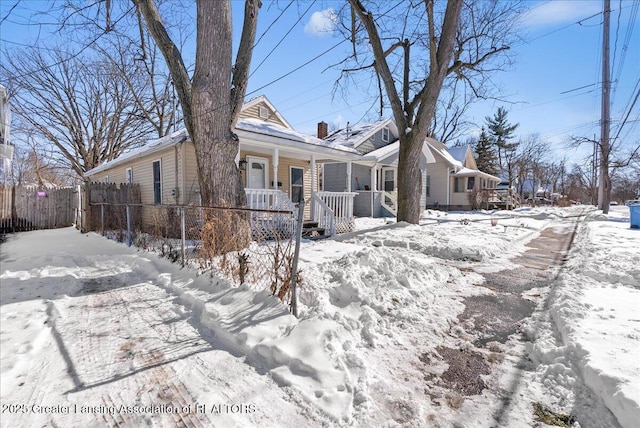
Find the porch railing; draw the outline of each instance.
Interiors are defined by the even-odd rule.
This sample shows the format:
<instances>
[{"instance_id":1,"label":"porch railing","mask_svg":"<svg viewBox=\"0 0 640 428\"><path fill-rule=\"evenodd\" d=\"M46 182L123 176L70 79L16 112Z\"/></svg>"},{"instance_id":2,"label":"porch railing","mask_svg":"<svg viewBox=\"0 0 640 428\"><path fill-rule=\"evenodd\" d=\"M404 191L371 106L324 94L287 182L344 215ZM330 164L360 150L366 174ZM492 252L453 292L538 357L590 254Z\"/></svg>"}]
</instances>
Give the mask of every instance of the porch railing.
<instances>
[{"instance_id":1,"label":"porch railing","mask_svg":"<svg viewBox=\"0 0 640 428\"><path fill-rule=\"evenodd\" d=\"M276 235L283 235L288 236L294 233L295 223L294 213L297 212L297 208L285 193L279 190L271 189L259 189L245 188L245 192L247 200L247 208L258 210L285 211L292 213L274 212L265 211L263 212L251 212L251 223L254 234L259 234L263 236Z\"/></svg>"},{"instance_id":2,"label":"porch railing","mask_svg":"<svg viewBox=\"0 0 640 428\"><path fill-rule=\"evenodd\" d=\"M386 191L382 191L381 205L388 211L395 216L397 215L397 191L391 191L393 192Z\"/></svg>"},{"instance_id":3,"label":"porch railing","mask_svg":"<svg viewBox=\"0 0 640 428\"><path fill-rule=\"evenodd\" d=\"M289 198L287 194L280 190L270 189L259 189L245 188L245 192L247 200L247 207L253 209L283 210L290 211L295 211L296 209L295 205Z\"/></svg>"},{"instance_id":4,"label":"porch railing","mask_svg":"<svg viewBox=\"0 0 640 428\"><path fill-rule=\"evenodd\" d=\"M318 223L318 227L324 228L328 235L331 236L336 233L336 228L334 212L317 193L313 192L312 195L312 205L313 221Z\"/></svg>"},{"instance_id":5,"label":"porch railing","mask_svg":"<svg viewBox=\"0 0 640 428\"><path fill-rule=\"evenodd\" d=\"M315 217L313 221L318 221L327 209L333 213L335 233L343 233L355 230L354 201L354 197L358 194L355 192L335 192L322 191L314 193L314 203L313 212ZM316 201L322 201L322 204Z\"/></svg>"}]
</instances>

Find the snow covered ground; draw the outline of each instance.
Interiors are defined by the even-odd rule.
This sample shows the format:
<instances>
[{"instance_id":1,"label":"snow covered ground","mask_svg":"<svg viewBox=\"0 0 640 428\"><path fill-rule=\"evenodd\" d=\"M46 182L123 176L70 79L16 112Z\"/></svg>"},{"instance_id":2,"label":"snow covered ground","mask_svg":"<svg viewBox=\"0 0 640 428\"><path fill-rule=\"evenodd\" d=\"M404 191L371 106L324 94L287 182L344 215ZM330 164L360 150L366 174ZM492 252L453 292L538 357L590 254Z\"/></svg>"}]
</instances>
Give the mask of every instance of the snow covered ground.
<instances>
[{"instance_id":1,"label":"snow covered ground","mask_svg":"<svg viewBox=\"0 0 640 428\"><path fill-rule=\"evenodd\" d=\"M573 427L634 427L640 419L640 231L629 229L628 207L613 207L608 217L593 211L580 221L568 262L552 274L552 281L526 294L538 307L506 344L494 343L485 350L474 347L474 327L457 320L470 296L490 296L495 292L483 285L483 273L520 268L514 261L545 228L571 229L584 207L567 208L531 208L499 213L453 213L425 212L420 226L387 223L384 219L359 219L359 231L330 240L304 243L301 253L302 278L298 320L268 292L257 292L187 270L154 255L126 247L93 234L83 235L71 228L16 234L0 246L0 394L2 427L31 426L286 426L426 426L543 426L534 413L534 404L573 417ZM478 353L486 370L479 374L487 387L476 395L445 386L438 380L448 367L444 349Z\"/></svg>"}]
</instances>

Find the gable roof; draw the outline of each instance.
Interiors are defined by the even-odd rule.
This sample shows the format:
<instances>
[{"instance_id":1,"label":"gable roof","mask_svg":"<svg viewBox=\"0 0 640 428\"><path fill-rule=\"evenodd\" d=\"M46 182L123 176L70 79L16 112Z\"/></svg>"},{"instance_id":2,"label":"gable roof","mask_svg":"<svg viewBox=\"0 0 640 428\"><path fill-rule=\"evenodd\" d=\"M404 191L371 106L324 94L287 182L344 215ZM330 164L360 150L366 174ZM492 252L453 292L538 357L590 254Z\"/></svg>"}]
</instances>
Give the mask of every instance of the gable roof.
<instances>
[{"instance_id":1,"label":"gable roof","mask_svg":"<svg viewBox=\"0 0 640 428\"><path fill-rule=\"evenodd\" d=\"M276 122L268 122L257 118L247 117L239 119L234 130L245 139L258 140L264 140L266 145L276 145L296 149L300 151L316 151L326 154L332 154L341 158L346 157L356 158L360 156L355 149L327 141L295 131L280 115L280 120L288 126L284 126ZM123 154L116 158L86 172L85 177L89 176L125 163L133 159L149 155L180 144L189 139L187 129L183 128L171 134L155 140L149 140L142 146ZM260 103L266 102L268 106L272 106L265 96L257 97L245 104L244 109L253 107ZM274 113L278 114L275 109L271 109Z\"/></svg>"},{"instance_id":2,"label":"gable roof","mask_svg":"<svg viewBox=\"0 0 640 428\"><path fill-rule=\"evenodd\" d=\"M390 143L394 141L398 138L398 132L395 123L392 119L385 119L370 123L361 123L354 125L348 126L342 129L335 131L327 136L324 140L344 146L356 148L365 142L376 133L385 127L388 127L394 138L390 138Z\"/></svg>"},{"instance_id":3,"label":"gable roof","mask_svg":"<svg viewBox=\"0 0 640 428\"><path fill-rule=\"evenodd\" d=\"M467 145L463 146L458 146L450 147L446 148L447 152L456 160L464 164L466 159L467 153L470 147Z\"/></svg>"},{"instance_id":4,"label":"gable roof","mask_svg":"<svg viewBox=\"0 0 640 428\"><path fill-rule=\"evenodd\" d=\"M463 162L458 160L452 156L447 147L443 143L432 138L427 137L424 142L436 153L445 160L446 163L456 171L462 169L464 166Z\"/></svg>"},{"instance_id":5,"label":"gable roof","mask_svg":"<svg viewBox=\"0 0 640 428\"><path fill-rule=\"evenodd\" d=\"M187 140L188 136L186 129L184 128L176 131L159 139L147 141L144 145L124 153L112 160L104 163L84 173L85 177L95 174L134 159L149 155L166 149L178 145Z\"/></svg>"},{"instance_id":6,"label":"gable roof","mask_svg":"<svg viewBox=\"0 0 640 428\"><path fill-rule=\"evenodd\" d=\"M260 104L265 104L287 128L293 129L292 127L286 120L277 110L273 104L269 101L265 95L260 95L249 100L242 105L241 111L248 110Z\"/></svg>"}]
</instances>

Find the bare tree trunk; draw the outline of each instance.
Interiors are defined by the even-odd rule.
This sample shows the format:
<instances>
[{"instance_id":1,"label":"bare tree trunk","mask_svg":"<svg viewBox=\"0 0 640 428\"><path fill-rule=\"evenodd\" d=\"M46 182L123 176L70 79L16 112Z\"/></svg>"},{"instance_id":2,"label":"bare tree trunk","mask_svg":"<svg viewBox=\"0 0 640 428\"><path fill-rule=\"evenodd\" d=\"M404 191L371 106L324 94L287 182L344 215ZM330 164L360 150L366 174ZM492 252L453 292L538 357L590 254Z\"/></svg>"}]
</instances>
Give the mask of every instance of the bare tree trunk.
<instances>
[{"instance_id":1,"label":"bare tree trunk","mask_svg":"<svg viewBox=\"0 0 640 428\"><path fill-rule=\"evenodd\" d=\"M445 78L451 71L449 66L453 55L454 45L463 3L462 0L451 0L447 5L439 39L436 34L433 4L431 0L425 2L430 42L429 74L425 84L413 100L409 100L406 90L410 83L405 72L403 99L401 99L386 58L388 52L383 49L381 39L373 16L359 0L349 0L352 7L365 27L375 59L375 68L384 85L400 135L400 144L398 166L398 205L397 220L417 224L421 213L420 200L422 189L420 165L420 155L434 115L437 101ZM409 48L405 46L405 56L409 56ZM410 61L405 57L405 67Z\"/></svg>"},{"instance_id":2,"label":"bare tree trunk","mask_svg":"<svg viewBox=\"0 0 640 428\"><path fill-rule=\"evenodd\" d=\"M225 207L246 207L246 198L240 172L234 161L239 149L239 141L233 130L246 89L249 65L255 38L257 18L260 5L259 0L246 0L245 5L245 15L243 31L236 66L232 67L232 11L230 0L197 0L197 43L194 79L190 81L179 51L168 35L153 0L133 0L143 13L149 29L164 55L173 78L184 113L187 130L195 147L202 204L206 206ZM241 248L247 245L251 237L249 221L245 214L216 211L208 211L205 217L208 250L217 253Z\"/></svg>"}]
</instances>

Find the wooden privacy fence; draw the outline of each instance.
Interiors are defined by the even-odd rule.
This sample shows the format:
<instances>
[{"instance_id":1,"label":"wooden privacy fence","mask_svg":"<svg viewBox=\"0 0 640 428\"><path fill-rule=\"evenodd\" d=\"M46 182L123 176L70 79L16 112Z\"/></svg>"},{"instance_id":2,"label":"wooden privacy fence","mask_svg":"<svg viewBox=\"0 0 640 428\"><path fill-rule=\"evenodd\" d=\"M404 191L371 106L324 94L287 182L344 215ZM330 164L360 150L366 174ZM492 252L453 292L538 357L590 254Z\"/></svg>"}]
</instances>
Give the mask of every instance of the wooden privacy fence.
<instances>
[{"instance_id":1,"label":"wooden privacy fence","mask_svg":"<svg viewBox=\"0 0 640 428\"><path fill-rule=\"evenodd\" d=\"M74 224L78 201L77 190L73 188L47 189L39 189L35 187L13 186L0 186L0 233L67 227Z\"/></svg>"},{"instance_id":2,"label":"wooden privacy fence","mask_svg":"<svg viewBox=\"0 0 640 428\"><path fill-rule=\"evenodd\" d=\"M85 232L112 228L116 225L120 225L127 218L126 205L130 205L129 219L134 223L130 226L136 226L142 221L141 192L139 184L128 184L102 183L95 182L93 183L88 183L83 187L82 194L82 231Z\"/></svg>"}]
</instances>

